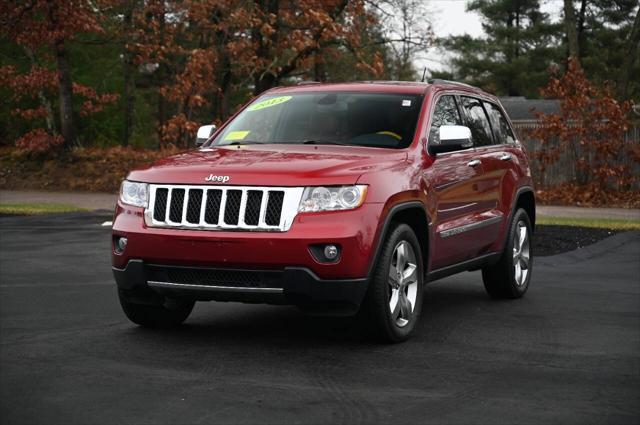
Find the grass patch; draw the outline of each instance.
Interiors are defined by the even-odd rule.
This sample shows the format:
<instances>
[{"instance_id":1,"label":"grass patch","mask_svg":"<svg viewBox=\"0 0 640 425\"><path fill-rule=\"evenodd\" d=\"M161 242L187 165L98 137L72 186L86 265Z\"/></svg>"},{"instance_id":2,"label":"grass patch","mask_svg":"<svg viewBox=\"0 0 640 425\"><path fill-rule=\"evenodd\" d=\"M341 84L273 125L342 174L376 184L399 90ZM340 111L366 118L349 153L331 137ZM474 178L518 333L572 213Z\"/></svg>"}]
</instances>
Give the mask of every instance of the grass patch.
<instances>
[{"instance_id":1,"label":"grass patch","mask_svg":"<svg viewBox=\"0 0 640 425\"><path fill-rule=\"evenodd\" d=\"M541 216L536 219L536 225L553 225L574 226L620 230L640 230L640 220L630 219L611 219L589 218L556 217L545 216Z\"/></svg>"},{"instance_id":2,"label":"grass patch","mask_svg":"<svg viewBox=\"0 0 640 425\"><path fill-rule=\"evenodd\" d=\"M51 214L60 213L81 212L85 212L89 210L67 204L45 203L24 203L22 204L0 204L0 215L32 215Z\"/></svg>"}]
</instances>

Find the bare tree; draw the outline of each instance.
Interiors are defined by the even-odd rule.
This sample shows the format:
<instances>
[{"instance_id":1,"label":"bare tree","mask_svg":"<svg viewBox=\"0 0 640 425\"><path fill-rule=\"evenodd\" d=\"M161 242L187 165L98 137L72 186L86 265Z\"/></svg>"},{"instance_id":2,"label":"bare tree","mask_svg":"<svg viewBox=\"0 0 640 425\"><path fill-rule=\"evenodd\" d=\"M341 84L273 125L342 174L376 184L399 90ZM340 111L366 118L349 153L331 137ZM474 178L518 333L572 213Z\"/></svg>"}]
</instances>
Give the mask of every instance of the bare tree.
<instances>
[{"instance_id":1,"label":"bare tree","mask_svg":"<svg viewBox=\"0 0 640 425\"><path fill-rule=\"evenodd\" d=\"M413 64L418 54L426 51L434 43L434 35L430 21L427 3L421 0L393 0L375 1L368 1L369 6L378 17L383 27L383 38L382 42L389 45L393 54L393 63L390 67L392 78L400 80L411 80L415 78L415 71Z\"/></svg>"}]
</instances>

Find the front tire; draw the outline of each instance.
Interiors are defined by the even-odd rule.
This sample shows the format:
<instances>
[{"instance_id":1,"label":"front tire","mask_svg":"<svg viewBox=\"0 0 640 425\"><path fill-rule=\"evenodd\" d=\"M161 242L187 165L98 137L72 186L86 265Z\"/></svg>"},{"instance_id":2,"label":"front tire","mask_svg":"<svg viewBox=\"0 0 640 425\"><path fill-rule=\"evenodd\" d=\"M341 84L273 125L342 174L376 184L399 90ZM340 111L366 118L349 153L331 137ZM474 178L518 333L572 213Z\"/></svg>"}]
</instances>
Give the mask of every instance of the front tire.
<instances>
[{"instance_id":1,"label":"front tire","mask_svg":"<svg viewBox=\"0 0 640 425\"><path fill-rule=\"evenodd\" d=\"M379 337L388 342L400 342L409 338L417 323L422 309L424 278L423 261L419 242L412 229L407 224L398 224L392 228L385 241L364 301L363 307L365 314L366 325Z\"/></svg>"},{"instance_id":2,"label":"front tire","mask_svg":"<svg viewBox=\"0 0 640 425\"><path fill-rule=\"evenodd\" d=\"M156 328L164 328L178 326L189 316L196 302L187 300L169 299L162 305L142 304L135 303L128 301L125 295L120 291L118 291L120 303L123 310L128 319L134 323L145 327Z\"/></svg>"},{"instance_id":3,"label":"front tire","mask_svg":"<svg viewBox=\"0 0 640 425\"><path fill-rule=\"evenodd\" d=\"M482 275L485 288L487 292L492 298L501 299L514 299L522 297L527 291L531 279L533 262L532 239L532 228L530 218L524 209L518 209L515 213L510 224L504 251L498 263L482 269Z\"/></svg>"}]
</instances>

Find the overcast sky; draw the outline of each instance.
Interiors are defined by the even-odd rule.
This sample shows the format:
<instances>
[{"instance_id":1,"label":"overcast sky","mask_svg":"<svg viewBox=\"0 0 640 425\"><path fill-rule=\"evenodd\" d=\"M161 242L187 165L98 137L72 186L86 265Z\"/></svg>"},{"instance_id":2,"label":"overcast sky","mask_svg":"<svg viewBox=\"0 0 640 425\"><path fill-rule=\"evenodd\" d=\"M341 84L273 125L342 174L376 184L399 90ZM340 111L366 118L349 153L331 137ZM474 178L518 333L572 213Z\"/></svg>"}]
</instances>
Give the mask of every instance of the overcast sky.
<instances>
[{"instance_id":1,"label":"overcast sky","mask_svg":"<svg viewBox=\"0 0 640 425\"><path fill-rule=\"evenodd\" d=\"M426 0L429 6L430 18L436 37L445 37L449 35L457 35L468 34L475 37L480 37L484 35L481 19L479 14L466 11L467 0ZM421 69L426 66L430 69L447 69L447 58L445 53L432 49L424 55L417 57L415 62L418 69ZM541 0L542 10L547 13L549 13L553 20L559 19L562 10L563 0Z\"/></svg>"}]
</instances>

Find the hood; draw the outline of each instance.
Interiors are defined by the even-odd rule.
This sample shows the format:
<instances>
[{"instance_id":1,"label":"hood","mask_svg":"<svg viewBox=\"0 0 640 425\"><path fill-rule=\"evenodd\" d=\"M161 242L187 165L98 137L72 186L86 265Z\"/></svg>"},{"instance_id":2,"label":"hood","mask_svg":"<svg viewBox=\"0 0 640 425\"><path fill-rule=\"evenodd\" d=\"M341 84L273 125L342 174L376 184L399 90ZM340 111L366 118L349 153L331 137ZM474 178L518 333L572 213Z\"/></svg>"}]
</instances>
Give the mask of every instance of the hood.
<instances>
[{"instance_id":1,"label":"hood","mask_svg":"<svg viewBox=\"0 0 640 425\"><path fill-rule=\"evenodd\" d=\"M133 171L128 176L129 180L151 183L180 184L223 184L216 179L211 180L210 176L227 178L226 185L268 186L300 186L354 184L362 174L374 171L381 171L407 159L406 152L386 149L328 145L273 145L246 145L210 148L187 152L161 160L150 166Z\"/></svg>"}]
</instances>

